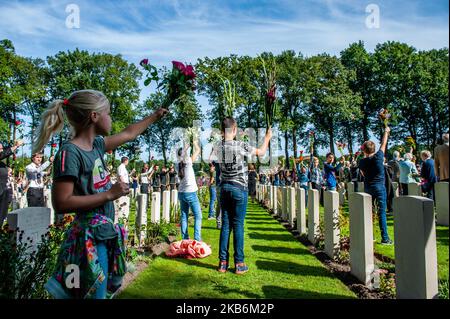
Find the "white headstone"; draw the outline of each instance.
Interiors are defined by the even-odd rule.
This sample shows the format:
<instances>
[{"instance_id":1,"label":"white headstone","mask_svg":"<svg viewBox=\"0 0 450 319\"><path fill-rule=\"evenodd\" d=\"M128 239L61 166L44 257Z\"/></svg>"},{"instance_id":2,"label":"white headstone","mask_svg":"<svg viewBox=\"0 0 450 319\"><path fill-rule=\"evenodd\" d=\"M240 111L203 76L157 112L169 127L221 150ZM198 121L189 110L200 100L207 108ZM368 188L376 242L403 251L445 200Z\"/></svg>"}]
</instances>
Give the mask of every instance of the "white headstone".
<instances>
[{"instance_id":1,"label":"white headstone","mask_svg":"<svg viewBox=\"0 0 450 319\"><path fill-rule=\"evenodd\" d=\"M136 216L136 228L141 231L139 232L138 233L139 243L143 242L142 241L145 237L145 231L144 229L147 224L147 220L148 200L148 195L146 194L139 194L141 195L137 195Z\"/></svg>"},{"instance_id":2,"label":"white headstone","mask_svg":"<svg viewBox=\"0 0 450 319\"><path fill-rule=\"evenodd\" d=\"M348 182L347 185L347 192L349 196L350 194L355 192L355 186L353 182Z\"/></svg>"},{"instance_id":3,"label":"white headstone","mask_svg":"<svg viewBox=\"0 0 450 319\"><path fill-rule=\"evenodd\" d=\"M171 198L172 216L173 220L176 220L176 215L178 212L178 191L174 189L175 190L171 190Z\"/></svg>"},{"instance_id":4,"label":"white headstone","mask_svg":"<svg viewBox=\"0 0 450 319\"><path fill-rule=\"evenodd\" d=\"M355 192L359 192L363 193L364 191L364 182L357 182L357 190L356 188Z\"/></svg>"},{"instance_id":5,"label":"white headstone","mask_svg":"<svg viewBox=\"0 0 450 319\"><path fill-rule=\"evenodd\" d=\"M162 204L163 212L162 216L163 220L169 223L170 221L170 191L168 190L164 191L163 192L163 202Z\"/></svg>"},{"instance_id":6,"label":"white headstone","mask_svg":"<svg viewBox=\"0 0 450 319\"><path fill-rule=\"evenodd\" d=\"M435 195L436 205L437 223L440 225L449 226L449 182L439 182L435 184Z\"/></svg>"},{"instance_id":7,"label":"white headstone","mask_svg":"<svg viewBox=\"0 0 450 319\"><path fill-rule=\"evenodd\" d=\"M392 182L393 191L394 195L394 197L399 197L400 193L399 184L398 182Z\"/></svg>"},{"instance_id":8,"label":"white headstone","mask_svg":"<svg viewBox=\"0 0 450 319\"><path fill-rule=\"evenodd\" d=\"M154 223L159 223L160 221L160 214L161 216L160 207L161 207L160 204L161 196L160 192L154 192L152 193L151 212L151 221Z\"/></svg>"},{"instance_id":9,"label":"white headstone","mask_svg":"<svg viewBox=\"0 0 450 319\"><path fill-rule=\"evenodd\" d=\"M338 257L340 246L339 211L339 194L334 191L326 191L324 194L324 230L325 252L330 258L334 259Z\"/></svg>"},{"instance_id":10,"label":"white headstone","mask_svg":"<svg viewBox=\"0 0 450 319\"><path fill-rule=\"evenodd\" d=\"M319 194L318 190L314 189L309 189L308 192L308 240L315 245L319 238L320 233L319 224Z\"/></svg>"},{"instance_id":11,"label":"white headstone","mask_svg":"<svg viewBox=\"0 0 450 319\"><path fill-rule=\"evenodd\" d=\"M282 217L282 210L283 194L282 187L280 186L276 188L278 188L277 201L277 215L280 217Z\"/></svg>"},{"instance_id":12,"label":"white headstone","mask_svg":"<svg viewBox=\"0 0 450 319\"><path fill-rule=\"evenodd\" d=\"M51 218L50 218L52 225L55 221L55 214L52 203L52 199L51 190L45 187L44 192L46 207L49 208L50 208L51 214Z\"/></svg>"},{"instance_id":13,"label":"white headstone","mask_svg":"<svg viewBox=\"0 0 450 319\"><path fill-rule=\"evenodd\" d=\"M282 188L282 220L287 220L288 201L288 187L284 186Z\"/></svg>"},{"instance_id":14,"label":"white headstone","mask_svg":"<svg viewBox=\"0 0 450 319\"><path fill-rule=\"evenodd\" d=\"M419 183L408 183L408 195L413 196L422 196L422 194L421 187Z\"/></svg>"},{"instance_id":15,"label":"white headstone","mask_svg":"<svg viewBox=\"0 0 450 319\"><path fill-rule=\"evenodd\" d=\"M22 242L27 243L31 243L30 252L35 250L37 246L41 241L41 236L47 233L49 225L51 225L51 212L49 208L43 207L28 207L13 211L11 211L7 216L7 221L10 229L15 230L17 229L24 232L22 236ZM31 240L26 240L29 238Z\"/></svg>"},{"instance_id":16,"label":"white headstone","mask_svg":"<svg viewBox=\"0 0 450 319\"><path fill-rule=\"evenodd\" d=\"M267 189L268 193L268 200L269 198L268 207L269 209L273 209L272 202L273 204L273 187L272 185L268 185Z\"/></svg>"},{"instance_id":17,"label":"white headstone","mask_svg":"<svg viewBox=\"0 0 450 319\"><path fill-rule=\"evenodd\" d=\"M297 188L297 193L296 191L297 199L296 207L297 213L296 212L297 218L297 229L300 234L305 234L307 233L306 220L305 193L305 189L301 188Z\"/></svg>"},{"instance_id":18,"label":"white headstone","mask_svg":"<svg viewBox=\"0 0 450 319\"><path fill-rule=\"evenodd\" d=\"M398 299L428 299L437 298L438 294L438 277L435 221L432 200L424 197L414 196L403 196L394 199L394 222L395 256L396 292Z\"/></svg>"},{"instance_id":19,"label":"white headstone","mask_svg":"<svg viewBox=\"0 0 450 319\"><path fill-rule=\"evenodd\" d=\"M343 206L345 202L345 183L342 182L338 184L339 188L338 191L339 197L338 195L339 205L342 206Z\"/></svg>"},{"instance_id":20,"label":"white headstone","mask_svg":"<svg viewBox=\"0 0 450 319\"><path fill-rule=\"evenodd\" d=\"M295 187L289 187L289 202L288 206L289 206L288 216L288 221L291 227L294 227L294 219L296 216L296 198L295 193L296 195L296 191Z\"/></svg>"},{"instance_id":21,"label":"white headstone","mask_svg":"<svg viewBox=\"0 0 450 319\"><path fill-rule=\"evenodd\" d=\"M369 194L357 192L359 193L352 193L349 198L350 232L350 259L351 273L363 283L367 286L371 287L374 268L373 237L372 204L372 199Z\"/></svg>"},{"instance_id":22,"label":"white headstone","mask_svg":"<svg viewBox=\"0 0 450 319\"><path fill-rule=\"evenodd\" d=\"M278 197L279 191L279 187L275 186L273 186L273 190L272 197L273 195L272 202L273 208L273 212L276 216L278 213L278 207L279 207L278 203L279 199Z\"/></svg>"}]
</instances>

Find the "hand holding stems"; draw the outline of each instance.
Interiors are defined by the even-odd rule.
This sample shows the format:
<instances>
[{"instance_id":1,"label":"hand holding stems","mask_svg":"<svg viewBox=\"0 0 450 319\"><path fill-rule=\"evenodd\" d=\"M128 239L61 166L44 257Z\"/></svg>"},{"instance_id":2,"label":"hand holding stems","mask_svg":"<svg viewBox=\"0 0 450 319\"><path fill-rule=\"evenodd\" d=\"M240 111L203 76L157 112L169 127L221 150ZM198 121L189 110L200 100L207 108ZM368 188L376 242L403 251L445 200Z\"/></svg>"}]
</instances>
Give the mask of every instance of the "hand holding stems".
<instances>
[{"instance_id":1,"label":"hand holding stems","mask_svg":"<svg viewBox=\"0 0 450 319\"><path fill-rule=\"evenodd\" d=\"M108 193L108 200L111 201L112 201L121 197L129 194L130 193L129 186L129 185L123 182L119 181L120 182L115 183L107 193Z\"/></svg>"},{"instance_id":2,"label":"hand holding stems","mask_svg":"<svg viewBox=\"0 0 450 319\"><path fill-rule=\"evenodd\" d=\"M21 146L25 145L24 144L23 140L16 140L14 144L15 145L11 147L11 150L14 151Z\"/></svg>"}]
</instances>

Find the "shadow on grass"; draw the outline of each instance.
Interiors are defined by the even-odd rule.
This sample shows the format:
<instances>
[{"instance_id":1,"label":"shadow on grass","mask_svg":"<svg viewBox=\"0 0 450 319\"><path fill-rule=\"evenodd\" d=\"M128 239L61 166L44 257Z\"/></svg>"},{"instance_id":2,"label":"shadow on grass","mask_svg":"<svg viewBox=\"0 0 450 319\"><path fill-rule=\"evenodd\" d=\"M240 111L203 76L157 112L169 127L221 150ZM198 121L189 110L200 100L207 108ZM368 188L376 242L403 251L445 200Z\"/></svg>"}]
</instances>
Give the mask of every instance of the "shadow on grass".
<instances>
[{"instance_id":1,"label":"shadow on grass","mask_svg":"<svg viewBox=\"0 0 450 319\"><path fill-rule=\"evenodd\" d=\"M306 290L285 288L277 286L272 286L264 286L262 287L264 295L264 298L283 299L347 299L352 297L320 292L320 293Z\"/></svg>"},{"instance_id":2,"label":"shadow on grass","mask_svg":"<svg viewBox=\"0 0 450 319\"><path fill-rule=\"evenodd\" d=\"M232 293L236 293L244 295L246 298L250 298L255 299L262 298L262 296L250 291L232 288L220 284L216 284L213 289L214 290L219 292L224 295Z\"/></svg>"},{"instance_id":3,"label":"shadow on grass","mask_svg":"<svg viewBox=\"0 0 450 319\"><path fill-rule=\"evenodd\" d=\"M450 245L449 244L449 229L441 228L437 228L436 231L436 238L439 243L440 244L446 246Z\"/></svg>"},{"instance_id":4,"label":"shadow on grass","mask_svg":"<svg viewBox=\"0 0 450 319\"><path fill-rule=\"evenodd\" d=\"M255 231L270 232L277 232L284 233L287 231L284 229L274 228L256 227L249 227L246 229Z\"/></svg>"},{"instance_id":5,"label":"shadow on grass","mask_svg":"<svg viewBox=\"0 0 450 319\"><path fill-rule=\"evenodd\" d=\"M296 248L280 247L275 247L259 245L251 245L252 249L256 251L268 252L275 253L279 253L290 254L299 255L304 254L302 255L307 255L311 254L305 249Z\"/></svg>"},{"instance_id":6,"label":"shadow on grass","mask_svg":"<svg viewBox=\"0 0 450 319\"><path fill-rule=\"evenodd\" d=\"M206 263L202 262L198 259L189 259L185 258L177 257L160 256L160 258L164 258L163 259L176 261L187 265L190 266L195 266L204 268L208 269L217 270L217 267L213 265Z\"/></svg>"},{"instance_id":7,"label":"shadow on grass","mask_svg":"<svg viewBox=\"0 0 450 319\"><path fill-rule=\"evenodd\" d=\"M288 241L296 239L289 233L283 234L264 234L253 232L252 232L248 234L249 238L253 239L257 239L273 241Z\"/></svg>"},{"instance_id":8,"label":"shadow on grass","mask_svg":"<svg viewBox=\"0 0 450 319\"><path fill-rule=\"evenodd\" d=\"M268 224L277 225L272 221L260 221L262 222L254 221L247 221L247 218L245 221L246 224L259 225L264 224Z\"/></svg>"},{"instance_id":9,"label":"shadow on grass","mask_svg":"<svg viewBox=\"0 0 450 319\"><path fill-rule=\"evenodd\" d=\"M333 276L329 273L327 269L321 267L304 265L299 264L287 261L278 260L274 259L268 259L264 260L257 260L255 264L259 270L274 271L294 275L309 276L326 277L333 278Z\"/></svg>"}]
</instances>

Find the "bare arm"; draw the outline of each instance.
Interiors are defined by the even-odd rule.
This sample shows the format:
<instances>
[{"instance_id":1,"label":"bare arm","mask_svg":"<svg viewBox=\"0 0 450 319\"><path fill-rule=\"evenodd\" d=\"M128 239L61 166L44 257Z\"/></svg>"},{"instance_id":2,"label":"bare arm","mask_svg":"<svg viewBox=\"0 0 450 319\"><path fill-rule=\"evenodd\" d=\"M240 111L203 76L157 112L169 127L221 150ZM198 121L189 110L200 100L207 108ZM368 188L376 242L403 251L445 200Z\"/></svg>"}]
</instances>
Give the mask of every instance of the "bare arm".
<instances>
[{"instance_id":1,"label":"bare arm","mask_svg":"<svg viewBox=\"0 0 450 319\"><path fill-rule=\"evenodd\" d=\"M380 146L380 150L384 153L386 153L386 150L390 128L388 127L386 127L383 136L382 141Z\"/></svg>"},{"instance_id":2,"label":"bare arm","mask_svg":"<svg viewBox=\"0 0 450 319\"><path fill-rule=\"evenodd\" d=\"M267 150L268 146L269 143L272 136L272 131L270 127L266 132L266 135L265 135L263 144L260 147L260 148L255 149L253 154L252 155L260 156L264 156Z\"/></svg>"},{"instance_id":3,"label":"bare arm","mask_svg":"<svg viewBox=\"0 0 450 319\"><path fill-rule=\"evenodd\" d=\"M114 150L119 146L130 141L134 140L138 136L144 132L149 126L158 120L168 112L166 109L160 108L152 114L146 117L142 120L130 125L122 131L120 133L110 136L104 138L105 144L105 151Z\"/></svg>"},{"instance_id":4,"label":"bare arm","mask_svg":"<svg viewBox=\"0 0 450 319\"><path fill-rule=\"evenodd\" d=\"M199 144L198 145L198 140L194 140L193 145L194 143L194 149L192 157L191 158L193 164L199 155L201 150Z\"/></svg>"},{"instance_id":5,"label":"bare arm","mask_svg":"<svg viewBox=\"0 0 450 319\"><path fill-rule=\"evenodd\" d=\"M68 213L76 211L87 211L105 204L106 202L114 200L129 193L129 187L120 182L113 185L111 189L105 192L101 192L93 195L89 195L79 196L73 195L74 188L74 184L73 180L65 178L66 179L61 179L55 180L52 190L52 204L55 210L61 213Z\"/></svg>"}]
</instances>

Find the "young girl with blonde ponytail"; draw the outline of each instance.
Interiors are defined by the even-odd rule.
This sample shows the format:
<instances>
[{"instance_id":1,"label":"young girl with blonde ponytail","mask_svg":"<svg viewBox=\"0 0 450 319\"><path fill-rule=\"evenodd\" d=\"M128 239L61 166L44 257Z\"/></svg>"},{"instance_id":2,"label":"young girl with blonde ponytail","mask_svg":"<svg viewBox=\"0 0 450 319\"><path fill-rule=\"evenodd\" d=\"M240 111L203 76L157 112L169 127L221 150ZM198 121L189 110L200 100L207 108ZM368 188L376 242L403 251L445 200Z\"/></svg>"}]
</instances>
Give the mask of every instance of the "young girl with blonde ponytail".
<instances>
[{"instance_id":1,"label":"young girl with blonde ponytail","mask_svg":"<svg viewBox=\"0 0 450 319\"><path fill-rule=\"evenodd\" d=\"M56 270L45 286L54 298L89 298L102 299L113 296L121 284L122 278L126 271L125 254L126 230L119 224L114 224L114 200L129 193L129 187L125 183L119 182L112 184L104 159L104 153L134 139L150 125L166 114L167 110L162 108L138 122L129 126L117 134L108 136L111 129L110 103L102 92L91 90L75 91L68 99L54 101L43 114L37 137L34 144L33 153L40 152L52 136L63 129L65 115L72 131L72 138L64 143L55 156L53 172L52 203L56 213L75 213L75 219L65 235L65 240L60 249Z\"/></svg>"}]
</instances>

